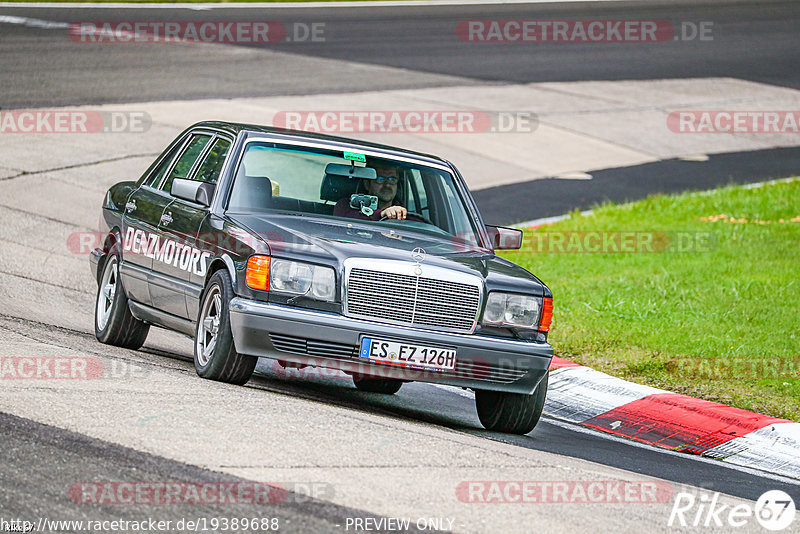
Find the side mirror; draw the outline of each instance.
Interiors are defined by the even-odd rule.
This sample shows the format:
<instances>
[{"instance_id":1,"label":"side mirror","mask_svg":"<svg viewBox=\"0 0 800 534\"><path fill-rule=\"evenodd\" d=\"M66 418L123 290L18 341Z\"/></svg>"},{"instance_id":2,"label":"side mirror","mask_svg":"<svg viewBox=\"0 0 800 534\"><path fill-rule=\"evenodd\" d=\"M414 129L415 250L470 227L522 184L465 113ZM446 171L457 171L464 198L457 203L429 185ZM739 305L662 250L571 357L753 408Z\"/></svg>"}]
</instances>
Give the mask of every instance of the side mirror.
<instances>
[{"instance_id":1,"label":"side mirror","mask_svg":"<svg viewBox=\"0 0 800 534\"><path fill-rule=\"evenodd\" d=\"M212 199L215 188L213 184L198 181L179 178L175 178L172 183L170 193L176 197L191 202L203 205L205 207L209 207Z\"/></svg>"},{"instance_id":2,"label":"side mirror","mask_svg":"<svg viewBox=\"0 0 800 534\"><path fill-rule=\"evenodd\" d=\"M523 231L518 229L504 227L487 225L486 228L490 238L492 245L495 250L513 250L520 249L522 245Z\"/></svg>"},{"instance_id":3,"label":"side mirror","mask_svg":"<svg viewBox=\"0 0 800 534\"><path fill-rule=\"evenodd\" d=\"M195 197L197 202L205 207L209 207L211 203L215 189L215 185L208 183L202 182L198 189Z\"/></svg>"}]
</instances>

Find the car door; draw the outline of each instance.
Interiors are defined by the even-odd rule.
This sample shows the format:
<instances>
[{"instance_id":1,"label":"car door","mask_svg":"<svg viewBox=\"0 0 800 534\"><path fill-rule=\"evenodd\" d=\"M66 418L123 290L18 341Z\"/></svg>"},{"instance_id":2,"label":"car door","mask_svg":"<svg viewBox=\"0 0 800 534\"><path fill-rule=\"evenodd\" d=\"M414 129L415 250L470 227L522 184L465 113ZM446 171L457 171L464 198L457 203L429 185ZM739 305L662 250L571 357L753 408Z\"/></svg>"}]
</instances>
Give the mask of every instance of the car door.
<instances>
[{"instance_id":1,"label":"car door","mask_svg":"<svg viewBox=\"0 0 800 534\"><path fill-rule=\"evenodd\" d=\"M208 208L200 204L174 197L173 202L168 206L161 220L160 230L164 236L183 246L180 261L173 267L172 275L181 282L186 300L187 318L195 319L199 311L199 299L204 286L209 260L213 253L214 241L217 236L205 236L202 242L198 240L198 233L203 221L209 214ZM218 135L208 143L208 148L203 155L201 161L194 169L190 178L193 180L216 185L232 143L231 139Z\"/></svg>"},{"instance_id":2,"label":"car door","mask_svg":"<svg viewBox=\"0 0 800 534\"><path fill-rule=\"evenodd\" d=\"M148 279L151 305L158 310L183 318L188 317L185 298L185 289L186 277L182 275L192 254L191 245L178 236L191 231L192 222L180 217L179 225L173 225L174 220L170 214L179 211L171 207L177 201L170 193L173 180L177 178L187 179L199 163L214 136L211 132L194 132L186 143L181 154L170 171L158 186L159 192L166 200L155 222L155 231L158 237L152 249L152 268ZM180 230L178 234L171 230L171 226ZM202 216L195 227L195 233Z\"/></svg>"},{"instance_id":3,"label":"car door","mask_svg":"<svg viewBox=\"0 0 800 534\"><path fill-rule=\"evenodd\" d=\"M122 260L120 264L120 276L129 298L142 304L148 305L152 303L149 291L149 279L153 263L152 257L148 250L158 234L158 224L163 211L172 199L162 191L157 188L171 168L176 156L185 145L185 141L178 143L164 156L156 167L142 182L139 187L128 197L123 213L122 224L122 235L123 241Z\"/></svg>"}]
</instances>

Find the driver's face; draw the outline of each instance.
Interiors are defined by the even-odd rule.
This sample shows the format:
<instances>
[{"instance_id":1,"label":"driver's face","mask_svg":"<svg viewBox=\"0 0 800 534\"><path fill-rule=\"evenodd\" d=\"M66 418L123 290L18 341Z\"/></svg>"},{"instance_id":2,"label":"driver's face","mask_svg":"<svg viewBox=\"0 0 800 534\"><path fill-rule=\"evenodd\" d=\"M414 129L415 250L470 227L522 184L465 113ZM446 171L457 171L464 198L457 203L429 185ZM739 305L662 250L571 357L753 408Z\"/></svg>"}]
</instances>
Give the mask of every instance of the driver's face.
<instances>
[{"instance_id":1,"label":"driver's face","mask_svg":"<svg viewBox=\"0 0 800 534\"><path fill-rule=\"evenodd\" d=\"M367 180L367 187L368 193L378 197L381 203L391 203L395 198L397 191L397 181L392 182L386 181L380 184L378 180ZM376 167L377 175L382 177L399 179L397 168L392 167L384 168Z\"/></svg>"}]
</instances>

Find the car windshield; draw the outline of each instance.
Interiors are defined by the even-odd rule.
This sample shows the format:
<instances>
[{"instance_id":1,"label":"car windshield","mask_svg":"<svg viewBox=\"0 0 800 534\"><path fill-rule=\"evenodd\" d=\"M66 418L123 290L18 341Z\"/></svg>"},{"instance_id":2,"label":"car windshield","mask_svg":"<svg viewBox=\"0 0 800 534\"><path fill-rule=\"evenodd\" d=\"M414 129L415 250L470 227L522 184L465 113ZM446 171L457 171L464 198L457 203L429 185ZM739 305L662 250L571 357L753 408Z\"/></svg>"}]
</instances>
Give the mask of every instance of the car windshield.
<instances>
[{"instance_id":1,"label":"car windshield","mask_svg":"<svg viewBox=\"0 0 800 534\"><path fill-rule=\"evenodd\" d=\"M475 226L452 174L444 170L413 163L369 156L357 152L291 146L265 142L250 142L246 146L238 167L227 205L229 212L291 212L347 220L359 219L365 224L389 226L396 230L410 230L437 236L468 247L478 247L480 242ZM388 206L399 206L406 209L405 220L382 217L381 212Z\"/></svg>"}]
</instances>

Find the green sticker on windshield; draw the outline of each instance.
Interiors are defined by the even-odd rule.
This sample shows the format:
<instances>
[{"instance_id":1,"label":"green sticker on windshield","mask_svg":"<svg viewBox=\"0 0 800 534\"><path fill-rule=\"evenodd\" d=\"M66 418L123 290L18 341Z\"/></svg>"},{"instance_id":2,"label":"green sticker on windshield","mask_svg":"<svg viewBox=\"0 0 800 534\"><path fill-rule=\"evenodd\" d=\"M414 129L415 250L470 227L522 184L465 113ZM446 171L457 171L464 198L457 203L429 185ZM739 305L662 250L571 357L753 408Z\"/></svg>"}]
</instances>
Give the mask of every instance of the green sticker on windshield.
<instances>
[{"instance_id":1,"label":"green sticker on windshield","mask_svg":"<svg viewBox=\"0 0 800 534\"><path fill-rule=\"evenodd\" d=\"M361 162L366 163L366 158L364 154L352 152L345 151L343 152L344 156L343 157L348 160Z\"/></svg>"}]
</instances>

